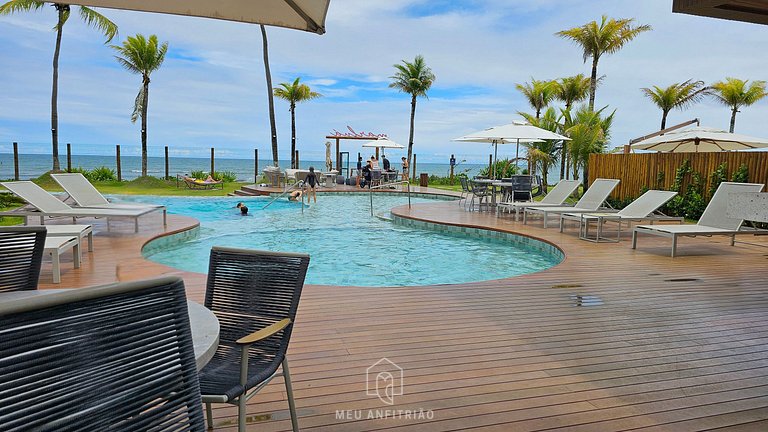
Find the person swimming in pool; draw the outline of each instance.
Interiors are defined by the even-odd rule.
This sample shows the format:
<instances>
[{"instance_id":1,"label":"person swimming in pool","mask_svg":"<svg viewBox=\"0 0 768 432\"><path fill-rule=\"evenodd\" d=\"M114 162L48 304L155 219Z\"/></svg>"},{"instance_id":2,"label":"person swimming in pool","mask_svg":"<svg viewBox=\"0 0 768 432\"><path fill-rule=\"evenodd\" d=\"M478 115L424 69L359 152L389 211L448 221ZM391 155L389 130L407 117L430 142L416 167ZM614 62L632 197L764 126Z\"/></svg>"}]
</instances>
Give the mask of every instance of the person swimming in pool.
<instances>
[{"instance_id":1,"label":"person swimming in pool","mask_svg":"<svg viewBox=\"0 0 768 432\"><path fill-rule=\"evenodd\" d=\"M299 199L303 194L304 193L300 190L294 190L293 193L292 191L288 197L289 202L290 201L298 201Z\"/></svg>"},{"instance_id":2,"label":"person swimming in pool","mask_svg":"<svg viewBox=\"0 0 768 432\"><path fill-rule=\"evenodd\" d=\"M242 216L246 216L248 213L248 207L244 204L241 202L239 202L236 206L236 208L240 209L241 214Z\"/></svg>"}]
</instances>

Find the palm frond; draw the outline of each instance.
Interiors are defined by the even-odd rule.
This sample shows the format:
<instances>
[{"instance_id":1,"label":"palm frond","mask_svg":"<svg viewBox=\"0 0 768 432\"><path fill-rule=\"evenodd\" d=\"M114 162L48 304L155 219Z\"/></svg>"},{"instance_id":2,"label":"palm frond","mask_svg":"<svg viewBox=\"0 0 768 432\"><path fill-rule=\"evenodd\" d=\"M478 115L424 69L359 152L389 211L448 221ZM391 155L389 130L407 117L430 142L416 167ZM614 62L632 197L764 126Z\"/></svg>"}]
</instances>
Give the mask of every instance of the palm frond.
<instances>
[{"instance_id":1,"label":"palm frond","mask_svg":"<svg viewBox=\"0 0 768 432\"><path fill-rule=\"evenodd\" d=\"M106 37L105 44L109 43L118 33L118 28L116 24L101 14L92 9L84 6L79 6L79 13L82 20L89 26L101 32Z\"/></svg>"},{"instance_id":2,"label":"palm frond","mask_svg":"<svg viewBox=\"0 0 768 432\"><path fill-rule=\"evenodd\" d=\"M20 12L27 12L39 10L45 6L45 2L41 1L33 0L12 0L0 5L0 15L8 15Z\"/></svg>"},{"instance_id":3,"label":"palm frond","mask_svg":"<svg viewBox=\"0 0 768 432\"><path fill-rule=\"evenodd\" d=\"M145 95L145 88L143 84L140 88L135 100L134 107L131 117L131 122L135 123L140 116L142 115L143 111Z\"/></svg>"}]
</instances>

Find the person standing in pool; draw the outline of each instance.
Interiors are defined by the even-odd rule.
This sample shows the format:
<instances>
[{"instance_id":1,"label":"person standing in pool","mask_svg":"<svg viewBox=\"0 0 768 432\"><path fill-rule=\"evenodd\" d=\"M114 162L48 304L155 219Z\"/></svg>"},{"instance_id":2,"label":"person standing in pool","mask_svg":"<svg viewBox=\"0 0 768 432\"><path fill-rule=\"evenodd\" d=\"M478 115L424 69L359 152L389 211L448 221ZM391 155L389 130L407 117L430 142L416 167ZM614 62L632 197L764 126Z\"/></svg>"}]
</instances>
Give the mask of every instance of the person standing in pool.
<instances>
[{"instance_id":1,"label":"person standing in pool","mask_svg":"<svg viewBox=\"0 0 768 432\"><path fill-rule=\"evenodd\" d=\"M244 204L241 202L239 202L236 206L236 208L240 209L241 214L242 216L246 216L248 213L248 207Z\"/></svg>"},{"instance_id":2,"label":"person standing in pool","mask_svg":"<svg viewBox=\"0 0 768 432\"><path fill-rule=\"evenodd\" d=\"M309 169L309 173L306 178L306 183L304 184L308 186L307 193L307 203L312 198L315 204L317 202L316 197L316 189L319 183L319 180L314 170L314 167L310 166Z\"/></svg>"}]
</instances>

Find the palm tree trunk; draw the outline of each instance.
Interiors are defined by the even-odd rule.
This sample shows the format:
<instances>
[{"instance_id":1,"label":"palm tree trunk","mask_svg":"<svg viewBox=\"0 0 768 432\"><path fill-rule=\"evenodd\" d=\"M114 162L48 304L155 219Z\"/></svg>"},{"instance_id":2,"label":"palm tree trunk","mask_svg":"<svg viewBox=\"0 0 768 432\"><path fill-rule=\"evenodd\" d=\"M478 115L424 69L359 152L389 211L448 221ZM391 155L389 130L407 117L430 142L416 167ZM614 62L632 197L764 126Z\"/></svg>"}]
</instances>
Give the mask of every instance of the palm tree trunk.
<instances>
[{"instance_id":1,"label":"palm tree trunk","mask_svg":"<svg viewBox=\"0 0 768 432\"><path fill-rule=\"evenodd\" d=\"M269 116L271 131L271 139L273 162L274 166L279 166L278 157L278 145L276 128L275 117L273 94L271 74L268 56L268 44L266 30L264 25L260 25L263 43L263 59L265 67L267 90L269 109Z\"/></svg>"},{"instance_id":2,"label":"palm tree trunk","mask_svg":"<svg viewBox=\"0 0 768 432\"><path fill-rule=\"evenodd\" d=\"M549 167L545 164L543 164L542 169L542 184L539 186L541 187L544 194L546 194L548 190L547 191L548 175L548 169Z\"/></svg>"},{"instance_id":3,"label":"palm tree trunk","mask_svg":"<svg viewBox=\"0 0 768 432\"><path fill-rule=\"evenodd\" d=\"M297 163L295 159L296 145L296 137L295 114L295 104L291 103L290 109L291 115L291 131L292 135L291 140L291 168L298 169Z\"/></svg>"},{"instance_id":4,"label":"palm tree trunk","mask_svg":"<svg viewBox=\"0 0 768 432\"><path fill-rule=\"evenodd\" d=\"M415 117L416 103L416 95L412 95L411 107L410 124L410 128L408 150L408 168L412 167L413 142L414 132Z\"/></svg>"},{"instance_id":5,"label":"palm tree trunk","mask_svg":"<svg viewBox=\"0 0 768 432\"><path fill-rule=\"evenodd\" d=\"M142 177L148 176L148 168L147 164L148 160L147 141L147 124L148 102L149 85L150 81L149 76L145 75L143 80L144 92L142 112L141 133L141 142L142 146L141 151L141 173Z\"/></svg>"},{"instance_id":6,"label":"palm tree trunk","mask_svg":"<svg viewBox=\"0 0 768 432\"><path fill-rule=\"evenodd\" d=\"M590 85L589 108L590 111L594 111L595 99L597 80L597 68L599 57L593 57Z\"/></svg>"},{"instance_id":7,"label":"palm tree trunk","mask_svg":"<svg viewBox=\"0 0 768 432\"><path fill-rule=\"evenodd\" d=\"M69 6L61 5L57 5L58 19L56 43L53 60L53 77L51 103L51 122L52 144L52 171L56 172L60 171L60 165L58 149L58 111L57 106L58 84L58 70L59 58L65 10Z\"/></svg>"},{"instance_id":8,"label":"palm tree trunk","mask_svg":"<svg viewBox=\"0 0 768 432\"><path fill-rule=\"evenodd\" d=\"M664 130L666 127L666 122L668 114L668 111L663 111L663 113L661 123L660 130Z\"/></svg>"},{"instance_id":9,"label":"palm tree trunk","mask_svg":"<svg viewBox=\"0 0 768 432\"><path fill-rule=\"evenodd\" d=\"M560 159L560 180L564 179L564 177L566 174L566 164L567 150L567 146L565 141L563 141L561 150Z\"/></svg>"},{"instance_id":10,"label":"palm tree trunk","mask_svg":"<svg viewBox=\"0 0 768 432\"><path fill-rule=\"evenodd\" d=\"M736 116L738 109L739 108L736 107L732 108L732 113L730 123L730 132L732 133L734 132Z\"/></svg>"}]
</instances>

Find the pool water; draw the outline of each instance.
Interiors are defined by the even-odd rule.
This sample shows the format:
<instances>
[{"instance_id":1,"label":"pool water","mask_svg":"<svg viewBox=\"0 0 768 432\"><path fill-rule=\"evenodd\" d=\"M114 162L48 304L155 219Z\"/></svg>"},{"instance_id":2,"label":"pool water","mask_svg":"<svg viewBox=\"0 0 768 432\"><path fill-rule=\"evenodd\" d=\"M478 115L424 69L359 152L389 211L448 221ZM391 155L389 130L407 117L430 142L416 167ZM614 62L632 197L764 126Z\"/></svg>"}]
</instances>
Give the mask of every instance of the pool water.
<instances>
[{"instance_id":1,"label":"pool water","mask_svg":"<svg viewBox=\"0 0 768 432\"><path fill-rule=\"evenodd\" d=\"M301 204L281 199L262 209L272 199L264 197L193 198L185 197L118 197L125 201L139 201L167 205L168 212L195 217L201 222L199 238L151 252L145 256L149 260L188 271L206 273L210 248L215 245L242 248L309 253L311 257L306 283L345 286L406 286L461 283L505 278L544 270L560 262L560 256L497 239L486 239L403 226L370 214L370 197L364 194L319 195L318 202L301 211ZM392 207L407 204L407 198L402 195L376 194L373 198L375 214L386 214ZM249 216L241 216L235 207L238 202L244 202L249 208ZM429 199L413 197L413 204L435 201Z\"/></svg>"}]
</instances>

